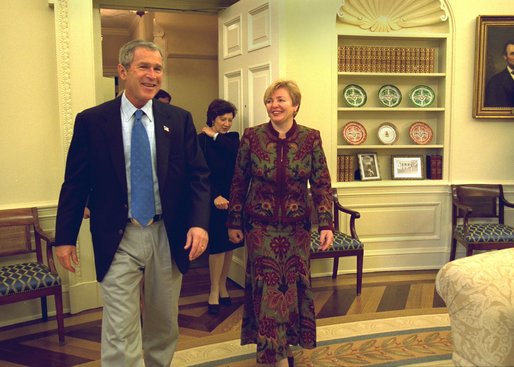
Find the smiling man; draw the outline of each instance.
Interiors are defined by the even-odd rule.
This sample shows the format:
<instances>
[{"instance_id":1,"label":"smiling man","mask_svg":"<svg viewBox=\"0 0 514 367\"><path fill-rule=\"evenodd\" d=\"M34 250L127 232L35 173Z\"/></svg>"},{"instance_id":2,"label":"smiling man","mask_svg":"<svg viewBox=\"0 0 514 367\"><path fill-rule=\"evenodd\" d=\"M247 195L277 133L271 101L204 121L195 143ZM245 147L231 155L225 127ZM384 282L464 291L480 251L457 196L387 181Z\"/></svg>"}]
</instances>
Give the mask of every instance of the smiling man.
<instances>
[{"instance_id":1,"label":"smiling man","mask_svg":"<svg viewBox=\"0 0 514 367\"><path fill-rule=\"evenodd\" d=\"M94 250L97 278L100 283L104 301L102 327L101 358L103 366L138 367L143 365L169 367L177 344L178 334L178 302L183 274L188 270L189 262L201 255L206 248L210 206L209 171L197 140L197 136L190 113L178 107L162 103L152 98L161 87L163 69L162 52L154 43L136 39L124 45L120 50L118 70L119 77L125 82L125 91L120 97L79 113L76 118L73 136L67 158L65 178L60 194L56 224L56 255L64 268L74 273L78 262L76 243L86 201L90 212L90 224ZM145 315L142 330L140 321L140 284L142 280L144 284Z\"/></svg>"},{"instance_id":2,"label":"smiling man","mask_svg":"<svg viewBox=\"0 0 514 367\"><path fill-rule=\"evenodd\" d=\"M514 107L514 40L509 40L504 46L503 57L506 63L506 68L501 72L496 74L488 81L485 92L484 107Z\"/></svg>"}]
</instances>

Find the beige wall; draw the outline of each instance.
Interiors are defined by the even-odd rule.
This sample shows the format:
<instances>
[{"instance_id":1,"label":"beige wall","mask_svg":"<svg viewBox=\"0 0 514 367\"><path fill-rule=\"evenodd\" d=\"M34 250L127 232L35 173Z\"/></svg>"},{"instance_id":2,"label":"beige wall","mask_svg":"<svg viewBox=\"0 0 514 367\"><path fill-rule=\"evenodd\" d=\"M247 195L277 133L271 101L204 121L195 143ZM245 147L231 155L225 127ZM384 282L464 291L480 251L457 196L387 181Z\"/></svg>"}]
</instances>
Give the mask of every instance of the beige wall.
<instances>
[{"instance_id":1,"label":"beige wall","mask_svg":"<svg viewBox=\"0 0 514 367\"><path fill-rule=\"evenodd\" d=\"M498 0L469 2L464 0L455 0L450 2L455 16L456 30L453 111L453 116L451 130L451 181L468 181L488 179L493 181L514 180L514 120L473 119L471 115L473 100L473 86L475 47L475 34L476 16L481 15L513 15L514 7L512 3Z\"/></svg>"},{"instance_id":2,"label":"beige wall","mask_svg":"<svg viewBox=\"0 0 514 367\"><path fill-rule=\"evenodd\" d=\"M102 51L103 75L111 77L117 76L118 52L122 45L131 40L131 36L129 34L127 29L126 33L119 34L112 32L107 31L103 34L102 43Z\"/></svg>"},{"instance_id":3,"label":"beige wall","mask_svg":"<svg viewBox=\"0 0 514 367\"><path fill-rule=\"evenodd\" d=\"M283 25L280 29L280 43L283 47L285 52L284 62L285 66L281 70L281 77L296 80L302 92L302 104L297 119L300 123L320 130L322 136L324 148L330 168L333 166L333 157L337 156L335 147L337 143L337 137L332 135L331 123L336 123L334 119L337 106L331 104L336 99L332 97L335 90L336 72L332 67L337 45L336 40L336 15L340 2L336 0L322 1L315 7L299 6L293 1L286 1L285 4Z\"/></svg>"},{"instance_id":4,"label":"beige wall","mask_svg":"<svg viewBox=\"0 0 514 367\"><path fill-rule=\"evenodd\" d=\"M58 115L54 20L54 13L49 7L47 1L37 0L0 2L0 10L5 15L0 23L0 42L2 49L0 76L3 86L0 92L3 113L0 122L0 173L0 208L22 206L55 204L63 174L63 163L61 137Z\"/></svg>"},{"instance_id":5,"label":"beige wall","mask_svg":"<svg viewBox=\"0 0 514 367\"><path fill-rule=\"evenodd\" d=\"M217 33L217 17L212 15L169 13L155 13L155 19L157 23L164 31L167 42L168 55L166 75L168 92L173 96L172 104L182 107L191 112L198 131L205 125L205 117L208 104L214 99L218 97Z\"/></svg>"}]
</instances>

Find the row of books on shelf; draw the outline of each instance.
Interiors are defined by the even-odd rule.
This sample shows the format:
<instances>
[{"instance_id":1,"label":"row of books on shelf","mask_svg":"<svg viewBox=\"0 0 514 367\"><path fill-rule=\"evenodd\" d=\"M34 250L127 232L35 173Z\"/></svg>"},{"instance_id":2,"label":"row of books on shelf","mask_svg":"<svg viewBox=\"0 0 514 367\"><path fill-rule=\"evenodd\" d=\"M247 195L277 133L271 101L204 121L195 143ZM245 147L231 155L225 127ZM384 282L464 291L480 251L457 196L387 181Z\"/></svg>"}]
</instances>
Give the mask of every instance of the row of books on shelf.
<instances>
[{"instance_id":1,"label":"row of books on shelf","mask_svg":"<svg viewBox=\"0 0 514 367\"><path fill-rule=\"evenodd\" d=\"M435 70L435 57L436 49L429 47L390 47L368 46L339 46L338 51L338 70L341 72L362 72L407 73L433 73Z\"/></svg>"},{"instance_id":2,"label":"row of books on shelf","mask_svg":"<svg viewBox=\"0 0 514 367\"><path fill-rule=\"evenodd\" d=\"M337 164L337 182L349 182L362 179L362 177L368 176L366 172L362 172L360 171L366 167L374 169L377 171L372 174L376 179L380 178L378 162L371 162L367 161L360 165L358 161L358 156L350 155L338 155ZM438 179L442 179L443 174L442 159L442 155L428 155L425 157L426 163L424 166L425 172L420 172L419 177L414 178ZM365 154L364 158L373 158L376 155L374 153L369 156Z\"/></svg>"},{"instance_id":3,"label":"row of books on shelf","mask_svg":"<svg viewBox=\"0 0 514 367\"><path fill-rule=\"evenodd\" d=\"M352 155L338 155L337 164L337 182L350 182L355 180L356 161L356 157Z\"/></svg>"}]
</instances>

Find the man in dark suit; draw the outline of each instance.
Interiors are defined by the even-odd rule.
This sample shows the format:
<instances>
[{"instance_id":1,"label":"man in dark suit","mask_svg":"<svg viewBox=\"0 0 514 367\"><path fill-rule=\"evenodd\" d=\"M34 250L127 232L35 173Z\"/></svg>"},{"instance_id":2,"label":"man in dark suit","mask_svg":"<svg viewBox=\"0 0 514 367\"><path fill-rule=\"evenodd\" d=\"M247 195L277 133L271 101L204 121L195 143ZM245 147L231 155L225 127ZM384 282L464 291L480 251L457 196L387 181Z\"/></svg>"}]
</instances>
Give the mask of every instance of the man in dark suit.
<instances>
[{"instance_id":1,"label":"man in dark suit","mask_svg":"<svg viewBox=\"0 0 514 367\"><path fill-rule=\"evenodd\" d=\"M168 92L162 89L160 89L157 93L154 98L164 103L169 104L171 103L172 97Z\"/></svg>"},{"instance_id":2,"label":"man in dark suit","mask_svg":"<svg viewBox=\"0 0 514 367\"><path fill-rule=\"evenodd\" d=\"M122 96L78 114L67 158L65 179L60 192L56 224L56 254L62 266L73 273L78 263L76 244L85 205L90 209L90 225L93 243L97 277L103 293L102 350L102 365L112 367L143 366L156 366L169 367L176 347L178 335L178 301L183 273L188 270L189 262L202 254L206 247L210 205L209 171L197 140L197 136L190 113L178 107L164 104L153 98L161 86L163 57L161 50L151 42L136 40L126 44L121 48L118 69L119 76L125 83L125 90ZM139 202L134 196L142 182L136 175L140 163L134 160L145 154L133 153L132 149L140 145L133 140L142 130L148 159L143 169L148 168L147 200L143 201L143 206L151 202L147 220L139 216ZM140 280L144 282L145 317L142 329L140 321ZM131 129L143 125L137 133Z\"/></svg>"},{"instance_id":3,"label":"man in dark suit","mask_svg":"<svg viewBox=\"0 0 514 367\"><path fill-rule=\"evenodd\" d=\"M514 75L511 73L514 73L514 40L510 40L505 44L503 57L506 62L506 68L500 72L491 77L486 86L484 105L486 107L514 107Z\"/></svg>"}]
</instances>

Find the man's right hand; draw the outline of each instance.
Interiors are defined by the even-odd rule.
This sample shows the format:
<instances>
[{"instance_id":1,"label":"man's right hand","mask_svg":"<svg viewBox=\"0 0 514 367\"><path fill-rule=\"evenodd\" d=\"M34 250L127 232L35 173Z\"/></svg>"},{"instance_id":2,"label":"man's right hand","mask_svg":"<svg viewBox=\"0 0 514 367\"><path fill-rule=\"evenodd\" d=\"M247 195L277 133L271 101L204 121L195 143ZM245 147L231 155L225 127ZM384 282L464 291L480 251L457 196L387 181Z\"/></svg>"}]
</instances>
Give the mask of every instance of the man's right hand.
<instances>
[{"instance_id":1,"label":"man's right hand","mask_svg":"<svg viewBox=\"0 0 514 367\"><path fill-rule=\"evenodd\" d=\"M75 273L75 269L74 264L76 267L79 263L76 250L76 246L72 245L64 245L60 246L55 246L55 253L61 265L66 269L71 272Z\"/></svg>"},{"instance_id":2,"label":"man's right hand","mask_svg":"<svg viewBox=\"0 0 514 367\"><path fill-rule=\"evenodd\" d=\"M90 217L90 211L88 207L85 207L83 215L83 219L89 219Z\"/></svg>"}]
</instances>

